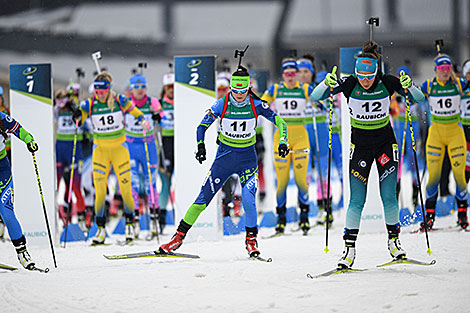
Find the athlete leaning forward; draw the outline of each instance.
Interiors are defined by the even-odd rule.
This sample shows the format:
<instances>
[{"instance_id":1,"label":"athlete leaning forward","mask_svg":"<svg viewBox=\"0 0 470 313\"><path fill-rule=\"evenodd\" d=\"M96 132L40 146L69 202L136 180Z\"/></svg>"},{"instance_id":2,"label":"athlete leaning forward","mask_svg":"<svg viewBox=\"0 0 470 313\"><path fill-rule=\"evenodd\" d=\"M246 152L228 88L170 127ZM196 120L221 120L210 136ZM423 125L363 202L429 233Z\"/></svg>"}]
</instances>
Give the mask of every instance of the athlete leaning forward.
<instances>
[{"instance_id":1,"label":"athlete leaning forward","mask_svg":"<svg viewBox=\"0 0 470 313\"><path fill-rule=\"evenodd\" d=\"M214 104L204 117L197 129L197 138L198 150L195 158L201 163L206 159L206 151L204 141L205 131L219 117L220 131L218 138L219 147L214 161L197 198L185 214L170 242L160 246L159 253L168 253L180 247L187 233L202 212L225 182L233 174L238 174L242 188L242 200L246 215L246 248L250 257L259 257L260 253L257 243L257 236L258 232L256 202L258 168L257 155L255 150L257 117L261 115L278 127L281 139L278 146L279 156L285 158L289 152L287 144L287 126L283 119L270 109L268 105L257 96L250 88L250 77L248 72L243 66L239 65L238 69L233 73L230 84L231 90Z\"/></svg>"}]
</instances>

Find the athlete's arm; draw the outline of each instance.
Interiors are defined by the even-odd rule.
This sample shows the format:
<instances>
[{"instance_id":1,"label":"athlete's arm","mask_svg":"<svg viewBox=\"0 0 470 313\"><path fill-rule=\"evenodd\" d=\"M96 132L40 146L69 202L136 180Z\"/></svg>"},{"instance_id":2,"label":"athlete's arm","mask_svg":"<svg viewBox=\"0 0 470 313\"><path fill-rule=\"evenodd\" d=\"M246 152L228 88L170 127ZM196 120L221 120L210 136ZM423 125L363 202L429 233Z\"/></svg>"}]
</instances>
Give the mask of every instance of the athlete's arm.
<instances>
[{"instance_id":1,"label":"athlete's arm","mask_svg":"<svg viewBox=\"0 0 470 313\"><path fill-rule=\"evenodd\" d=\"M278 127L280 133L280 137L283 138L287 138L287 125L285 121L272 110L269 107L265 102L261 101L255 101L255 106L258 117L260 115L262 116Z\"/></svg>"},{"instance_id":2,"label":"athlete's arm","mask_svg":"<svg viewBox=\"0 0 470 313\"><path fill-rule=\"evenodd\" d=\"M383 75L382 80L384 83L390 94L392 94L396 92L403 96L406 96L405 90L403 88L401 84L399 79L392 75L387 74ZM409 99L410 99L412 103L419 103L424 101L425 97L422 91L413 84L412 85L412 86L408 88L409 95Z\"/></svg>"},{"instance_id":3,"label":"athlete's arm","mask_svg":"<svg viewBox=\"0 0 470 313\"><path fill-rule=\"evenodd\" d=\"M224 104L224 97L215 102L211 109L207 110L207 111L200 124L198 125L196 133L197 137L197 144L205 142L204 141L205 137L205 133L206 131L212 124L222 113L223 108Z\"/></svg>"},{"instance_id":4,"label":"athlete's arm","mask_svg":"<svg viewBox=\"0 0 470 313\"><path fill-rule=\"evenodd\" d=\"M25 143L27 144L34 140L33 136L27 131L15 120L10 116L0 112L0 118L3 124L5 132L11 134L13 134Z\"/></svg>"}]
</instances>

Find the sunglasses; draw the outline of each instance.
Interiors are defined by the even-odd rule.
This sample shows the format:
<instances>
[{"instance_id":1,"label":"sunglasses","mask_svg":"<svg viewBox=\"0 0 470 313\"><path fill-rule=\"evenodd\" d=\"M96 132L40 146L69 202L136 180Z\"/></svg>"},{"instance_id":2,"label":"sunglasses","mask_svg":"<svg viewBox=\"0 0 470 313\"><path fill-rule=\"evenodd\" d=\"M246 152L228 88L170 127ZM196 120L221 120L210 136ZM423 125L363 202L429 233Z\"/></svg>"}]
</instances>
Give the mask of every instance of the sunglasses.
<instances>
[{"instance_id":1,"label":"sunglasses","mask_svg":"<svg viewBox=\"0 0 470 313\"><path fill-rule=\"evenodd\" d=\"M362 74L356 73L357 78L363 80L369 80L369 81L373 79L376 75L375 73L371 74Z\"/></svg>"},{"instance_id":2,"label":"sunglasses","mask_svg":"<svg viewBox=\"0 0 470 313\"><path fill-rule=\"evenodd\" d=\"M452 65L445 64L443 65L436 66L436 69L440 71L450 71L452 69Z\"/></svg>"},{"instance_id":3,"label":"sunglasses","mask_svg":"<svg viewBox=\"0 0 470 313\"><path fill-rule=\"evenodd\" d=\"M231 91L237 94L243 94L247 92L248 90L248 88L242 89L233 89L232 87Z\"/></svg>"},{"instance_id":4,"label":"sunglasses","mask_svg":"<svg viewBox=\"0 0 470 313\"><path fill-rule=\"evenodd\" d=\"M297 72L287 72L282 74L285 76L288 77L295 77L297 74Z\"/></svg>"},{"instance_id":5,"label":"sunglasses","mask_svg":"<svg viewBox=\"0 0 470 313\"><path fill-rule=\"evenodd\" d=\"M130 86L132 87L130 88L135 89L146 89L146 85L144 84L134 84Z\"/></svg>"},{"instance_id":6,"label":"sunglasses","mask_svg":"<svg viewBox=\"0 0 470 313\"><path fill-rule=\"evenodd\" d=\"M98 95L106 95L108 93L109 89L109 88L107 89L95 89L95 93Z\"/></svg>"}]
</instances>

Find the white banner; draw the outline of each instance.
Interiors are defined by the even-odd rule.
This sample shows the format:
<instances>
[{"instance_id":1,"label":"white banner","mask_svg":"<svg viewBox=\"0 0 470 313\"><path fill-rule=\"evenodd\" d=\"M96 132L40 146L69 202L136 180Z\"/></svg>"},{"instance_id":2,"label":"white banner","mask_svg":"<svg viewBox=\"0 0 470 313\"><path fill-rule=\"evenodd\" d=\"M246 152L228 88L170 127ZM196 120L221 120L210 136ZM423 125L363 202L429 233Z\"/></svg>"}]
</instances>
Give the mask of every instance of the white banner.
<instances>
[{"instance_id":1,"label":"white banner","mask_svg":"<svg viewBox=\"0 0 470 313\"><path fill-rule=\"evenodd\" d=\"M216 145L217 127L216 122L206 131L205 140L207 159L202 165L195 159L196 141L196 130L206 112L215 102L215 56L185 56L183 57L175 57L174 61L175 67L175 157L175 200L176 204L175 221L177 226L188 209L195 200L199 193L203 182L213 162L218 146ZM201 214L189 232L186 240L216 240L222 238L221 217L221 209L217 206L217 195Z\"/></svg>"},{"instance_id":2,"label":"white banner","mask_svg":"<svg viewBox=\"0 0 470 313\"><path fill-rule=\"evenodd\" d=\"M51 64L23 64L21 65L10 65L10 104L12 117L20 123L26 130L32 134L39 147L39 151L36 152L36 159L38 166L44 199L53 241L57 244L57 218L55 212L56 167L55 158L53 120L52 91ZM24 143L13 135L12 138L12 159L12 168L14 188L14 201L15 213L22 227L25 236L29 245L49 245L49 242L42 203L39 191L37 178L31 154Z\"/></svg>"}]
</instances>

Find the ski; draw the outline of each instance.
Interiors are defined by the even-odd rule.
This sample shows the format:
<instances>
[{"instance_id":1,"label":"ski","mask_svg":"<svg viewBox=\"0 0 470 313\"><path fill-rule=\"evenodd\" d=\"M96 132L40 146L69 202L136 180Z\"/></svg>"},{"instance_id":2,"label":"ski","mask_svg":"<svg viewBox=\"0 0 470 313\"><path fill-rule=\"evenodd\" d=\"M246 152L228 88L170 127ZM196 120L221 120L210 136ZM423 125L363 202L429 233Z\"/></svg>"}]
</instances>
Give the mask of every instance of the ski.
<instances>
[{"instance_id":1,"label":"ski","mask_svg":"<svg viewBox=\"0 0 470 313\"><path fill-rule=\"evenodd\" d=\"M125 240L118 240L117 243L117 245L122 246L131 246L135 245L135 244L134 240L129 240L131 241Z\"/></svg>"},{"instance_id":2,"label":"ski","mask_svg":"<svg viewBox=\"0 0 470 313\"><path fill-rule=\"evenodd\" d=\"M3 264L0 264L0 269L12 271L18 270L18 268Z\"/></svg>"},{"instance_id":3,"label":"ski","mask_svg":"<svg viewBox=\"0 0 470 313\"><path fill-rule=\"evenodd\" d=\"M104 246L109 246L112 244L108 243L91 243L90 245L91 247Z\"/></svg>"},{"instance_id":4,"label":"ski","mask_svg":"<svg viewBox=\"0 0 470 313\"><path fill-rule=\"evenodd\" d=\"M125 254L117 255L102 255L107 259L111 260L128 259L140 258L155 257L162 257L179 258L193 259L197 259L201 258L197 255L190 254L176 253L172 252L168 253L161 252L160 250L155 250L157 251L152 251L136 253Z\"/></svg>"},{"instance_id":5,"label":"ski","mask_svg":"<svg viewBox=\"0 0 470 313\"><path fill-rule=\"evenodd\" d=\"M32 266L28 268L27 269L27 270L32 271L37 271L43 273L48 273L50 271L49 268L43 268L45 269L39 268L37 267L33 265L34 266Z\"/></svg>"},{"instance_id":6,"label":"ski","mask_svg":"<svg viewBox=\"0 0 470 313\"><path fill-rule=\"evenodd\" d=\"M266 259L258 255L256 256L250 256L251 261L252 260L255 260L263 262L267 262L268 263L272 262L272 258L268 258Z\"/></svg>"},{"instance_id":7,"label":"ski","mask_svg":"<svg viewBox=\"0 0 470 313\"><path fill-rule=\"evenodd\" d=\"M263 239L267 239L276 238L284 236L288 236L292 234L280 233L274 233L274 234L267 236L260 237Z\"/></svg>"},{"instance_id":8,"label":"ski","mask_svg":"<svg viewBox=\"0 0 470 313\"><path fill-rule=\"evenodd\" d=\"M470 232L470 228L464 229L459 226L448 226L450 227L445 227L441 228L437 227L438 228L433 228L426 230L429 232L441 231L446 232L450 232L454 231L459 232ZM420 234L425 232L424 229L420 229L422 228L415 230L411 231L412 234Z\"/></svg>"},{"instance_id":9,"label":"ski","mask_svg":"<svg viewBox=\"0 0 470 313\"><path fill-rule=\"evenodd\" d=\"M400 264L407 264L422 265L427 266L434 265L436 262L436 260L432 260L431 262L425 262L413 259L408 258L405 258L401 259L395 259L389 262L375 266L378 267L383 267L391 265Z\"/></svg>"},{"instance_id":10,"label":"ski","mask_svg":"<svg viewBox=\"0 0 470 313\"><path fill-rule=\"evenodd\" d=\"M307 277L311 279L313 279L323 277L327 277L338 274L346 273L359 272L365 271L368 269L362 269L342 268L338 268L340 267L333 269L324 273L316 275L313 275L309 273L307 273Z\"/></svg>"}]
</instances>

